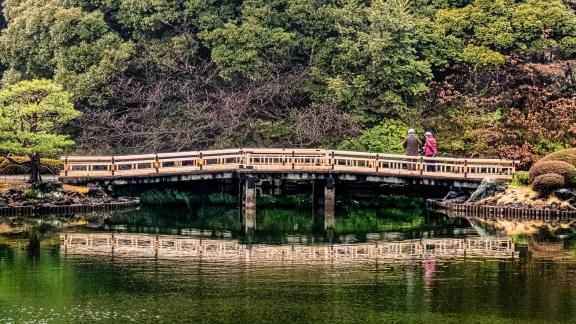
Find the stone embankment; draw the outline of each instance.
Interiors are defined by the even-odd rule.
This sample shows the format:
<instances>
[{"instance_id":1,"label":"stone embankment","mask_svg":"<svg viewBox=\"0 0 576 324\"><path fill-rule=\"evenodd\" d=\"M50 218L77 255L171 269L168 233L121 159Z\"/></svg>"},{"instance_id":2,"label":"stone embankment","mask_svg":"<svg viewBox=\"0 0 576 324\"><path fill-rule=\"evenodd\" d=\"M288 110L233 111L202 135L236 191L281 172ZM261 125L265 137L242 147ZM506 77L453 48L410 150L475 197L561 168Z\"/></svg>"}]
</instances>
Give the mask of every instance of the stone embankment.
<instances>
[{"instance_id":1,"label":"stone embankment","mask_svg":"<svg viewBox=\"0 0 576 324\"><path fill-rule=\"evenodd\" d=\"M448 214L456 216L486 218L495 219L495 218L519 221L526 220L562 221L572 219L576 220L576 210L567 210L547 208L532 208L508 206L501 206L483 205L468 203L457 203L435 200L427 200L427 207L431 209L448 212Z\"/></svg>"},{"instance_id":2,"label":"stone embankment","mask_svg":"<svg viewBox=\"0 0 576 324\"><path fill-rule=\"evenodd\" d=\"M99 186L92 186L85 188L75 188L65 187L59 182L52 181L31 185L24 183L13 183L7 188L0 192L0 216L39 215L58 214L89 213L99 211L112 211L130 208L134 208L139 206L139 200L135 198L119 197L115 197Z\"/></svg>"},{"instance_id":3,"label":"stone embankment","mask_svg":"<svg viewBox=\"0 0 576 324\"><path fill-rule=\"evenodd\" d=\"M490 179L485 179L475 192L469 195L467 193L451 191L443 200L427 200L428 208L444 211L454 216L488 218L495 218L513 220L563 220L576 219L576 194L572 191L564 189L559 190L552 195L544 197L535 192L529 187L515 187L501 181Z\"/></svg>"}]
</instances>

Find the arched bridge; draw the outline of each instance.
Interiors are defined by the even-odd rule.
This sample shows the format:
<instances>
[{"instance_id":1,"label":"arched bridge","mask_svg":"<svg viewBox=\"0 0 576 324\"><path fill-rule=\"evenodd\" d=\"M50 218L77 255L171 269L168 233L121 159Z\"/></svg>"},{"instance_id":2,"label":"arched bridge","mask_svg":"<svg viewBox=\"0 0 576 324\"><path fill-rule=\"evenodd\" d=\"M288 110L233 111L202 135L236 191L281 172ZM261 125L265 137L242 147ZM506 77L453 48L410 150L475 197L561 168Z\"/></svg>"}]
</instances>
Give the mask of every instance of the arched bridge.
<instances>
[{"instance_id":1,"label":"arched bridge","mask_svg":"<svg viewBox=\"0 0 576 324\"><path fill-rule=\"evenodd\" d=\"M64 156L64 170L59 177L66 183L77 183L96 182L120 184L129 184L233 178L239 175L270 175L290 180L312 180L332 177L339 180L381 182L400 184L447 185L466 187L475 187L483 179L488 177L508 180L512 179L515 169L515 161L496 159L472 159L437 157L410 157L406 155L318 149L228 149L218 150L115 156Z\"/></svg>"}]
</instances>

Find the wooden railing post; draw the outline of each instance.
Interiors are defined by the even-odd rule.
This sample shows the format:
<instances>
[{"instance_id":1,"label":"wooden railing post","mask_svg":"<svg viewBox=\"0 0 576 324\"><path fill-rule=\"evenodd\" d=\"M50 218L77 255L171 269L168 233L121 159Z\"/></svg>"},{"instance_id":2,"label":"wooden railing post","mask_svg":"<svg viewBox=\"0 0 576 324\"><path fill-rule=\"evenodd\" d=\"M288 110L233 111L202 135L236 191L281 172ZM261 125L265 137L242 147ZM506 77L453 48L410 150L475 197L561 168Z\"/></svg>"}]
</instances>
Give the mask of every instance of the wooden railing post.
<instances>
[{"instance_id":1,"label":"wooden railing post","mask_svg":"<svg viewBox=\"0 0 576 324\"><path fill-rule=\"evenodd\" d=\"M376 162L375 171L378 172L379 172L379 154L376 154Z\"/></svg>"},{"instance_id":2,"label":"wooden railing post","mask_svg":"<svg viewBox=\"0 0 576 324\"><path fill-rule=\"evenodd\" d=\"M65 156L64 161L64 175L67 176L68 176L69 165L68 164L68 156Z\"/></svg>"},{"instance_id":3,"label":"wooden railing post","mask_svg":"<svg viewBox=\"0 0 576 324\"><path fill-rule=\"evenodd\" d=\"M111 163L110 167L111 175L114 176L115 176L115 166L116 168L115 161L115 157L113 154L111 158Z\"/></svg>"},{"instance_id":4,"label":"wooden railing post","mask_svg":"<svg viewBox=\"0 0 576 324\"><path fill-rule=\"evenodd\" d=\"M160 163L159 159L158 154L155 154L155 160L154 165L155 163L155 169L156 173L159 173Z\"/></svg>"},{"instance_id":5,"label":"wooden railing post","mask_svg":"<svg viewBox=\"0 0 576 324\"><path fill-rule=\"evenodd\" d=\"M331 169L334 170L335 168L335 153L332 149L331 154Z\"/></svg>"},{"instance_id":6,"label":"wooden railing post","mask_svg":"<svg viewBox=\"0 0 576 324\"><path fill-rule=\"evenodd\" d=\"M420 164L419 162L420 175L423 175L424 169L424 159L421 155L420 157Z\"/></svg>"},{"instance_id":7,"label":"wooden railing post","mask_svg":"<svg viewBox=\"0 0 576 324\"><path fill-rule=\"evenodd\" d=\"M245 154L242 148L239 151L239 168L241 169L245 168L245 162L246 164L245 158Z\"/></svg>"},{"instance_id":8,"label":"wooden railing post","mask_svg":"<svg viewBox=\"0 0 576 324\"><path fill-rule=\"evenodd\" d=\"M468 162L466 158L464 161L464 177L466 180L468 173Z\"/></svg>"},{"instance_id":9,"label":"wooden railing post","mask_svg":"<svg viewBox=\"0 0 576 324\"><path fill-rule=\"evenodd\" d=\"M251 162L251 154L250 152L246 152L246 163L245 167L246 169L250 169L252 167Z\"/></svg>"},{"instance_id":10,"label":"wooden railing post","mask_svg":"<svg viewBox=\"0 0 576 324\"><path fill-rule=\"evenodd\" d=\"M203 170L203 156L202 152L199 152L199 157L198 161L199 169L202 170Z\"/></svg>"}]
</instances>

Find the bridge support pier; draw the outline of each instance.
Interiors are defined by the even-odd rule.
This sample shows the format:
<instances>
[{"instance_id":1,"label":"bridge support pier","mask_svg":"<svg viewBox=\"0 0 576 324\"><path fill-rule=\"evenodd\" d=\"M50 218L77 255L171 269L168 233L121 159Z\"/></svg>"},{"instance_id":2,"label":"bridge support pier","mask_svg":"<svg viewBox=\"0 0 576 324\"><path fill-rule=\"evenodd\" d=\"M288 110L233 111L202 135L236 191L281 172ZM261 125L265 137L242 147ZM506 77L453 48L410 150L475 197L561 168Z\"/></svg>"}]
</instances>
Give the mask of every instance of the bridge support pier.
<instances>
[{"instance_id":1,"label":"bridge support pier","mask_svg":"<svg viewBox=\"0 0 576 324\"><path fill-rule=\"evenodd\" d=\"M257 201L257 194L255 180L252 176L245 179L243 186L243 206L242 210L243 214L243 221L245 230L248 231L256 228L256 223Z\"/></svg>"},{"instance_id":2,"label":"bridge support pier","mask_svg":"<svg viewBox=\"0 0 576 324\"><path fill-rule=\"evenodd\" d=\"M282 186L283 182L282 179L275 178L274 180L273 178L273 194L276 195L282 195Z\"/></svg>"},{"instance_id":3,"label":"bridge support pier","mask_svg":"<svg viewBox=\"0 0 576 324\"><path fill-rule=\"evenodd\" d=\"M335 210L335 184L334 179L330 177L327 179L325 188L324 189L324 229L333 229L335 222L334 214Z\"/></svg>"}]
</instances>

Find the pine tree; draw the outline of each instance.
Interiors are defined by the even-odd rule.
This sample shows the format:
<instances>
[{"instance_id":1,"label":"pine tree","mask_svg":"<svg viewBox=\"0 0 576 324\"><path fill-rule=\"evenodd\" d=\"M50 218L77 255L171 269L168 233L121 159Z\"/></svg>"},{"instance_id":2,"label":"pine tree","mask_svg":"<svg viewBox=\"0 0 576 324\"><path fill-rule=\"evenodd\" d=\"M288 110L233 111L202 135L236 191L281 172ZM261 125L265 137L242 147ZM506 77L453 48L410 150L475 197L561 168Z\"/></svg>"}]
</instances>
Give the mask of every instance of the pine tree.
<instances>
[{"instance_id":1,"label":"pine tree","mask_svg":"<svg viewBox=\"0 0 576 324\"><path fill-rule=\"evenodd\" d=\"M54 156L62 152L64 148L75 143L66 134L62 134L63 127L82 114L74 108L70 93L63 91L61 86L49 80L38 80L24 81L11 85L5 86L0 92L0 153L14 164L29 164L31 171L29 182L34 183L41 180L39 172L40 162L40 155ZM29 162L18 162L11 158L11 155L24 155L30 158Z\"/></svg>"}]
</instances>

